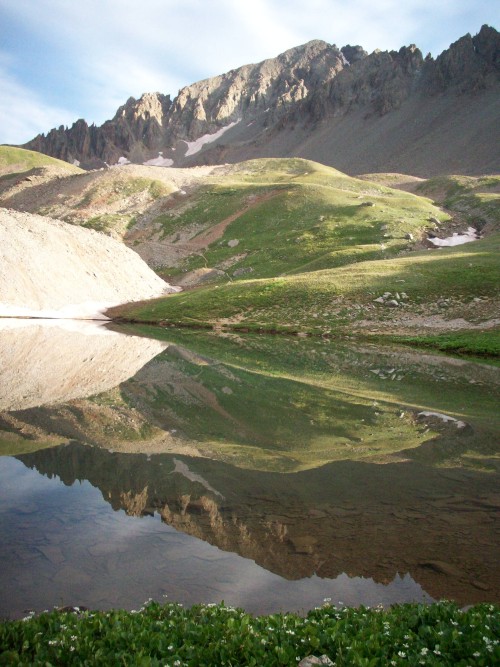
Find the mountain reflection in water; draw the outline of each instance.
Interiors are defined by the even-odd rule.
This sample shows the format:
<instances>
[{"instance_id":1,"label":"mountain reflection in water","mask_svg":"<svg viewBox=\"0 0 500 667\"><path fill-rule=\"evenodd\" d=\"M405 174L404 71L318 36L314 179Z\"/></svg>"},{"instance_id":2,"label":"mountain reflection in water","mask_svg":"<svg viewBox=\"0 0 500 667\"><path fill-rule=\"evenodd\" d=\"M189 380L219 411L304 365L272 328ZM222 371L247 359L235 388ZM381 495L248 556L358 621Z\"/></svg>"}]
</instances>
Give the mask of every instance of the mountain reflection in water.
<instances>
[{"instance_id":1,"label":"mountain reflection in water","mask_svg":"<svg viewBox=\"0 0 500 667\"><path fill-rule=\"evenodd\" d=\"M465 604L500 600L500 578L498 570L498 418L495 406L499 377L494 367L388 348L340 346L322 342L168 333L168 343L158 343L163 352L151 360L152 340L143 338L148 351L143 368L98 395L0 413L0 439L4 453L18 456L1 460L1 586L4 593L0 615L19 614L26 608L42 608L57 604L83 604L90 607L133 606L164 594L183 603L224 601L261 613L284 609L305 609L322 603L325 596L351 604L377 604L445 597ZM134 343L134 358L139 359L139 338L123 338Z\"/></svg>"}]
</instances>

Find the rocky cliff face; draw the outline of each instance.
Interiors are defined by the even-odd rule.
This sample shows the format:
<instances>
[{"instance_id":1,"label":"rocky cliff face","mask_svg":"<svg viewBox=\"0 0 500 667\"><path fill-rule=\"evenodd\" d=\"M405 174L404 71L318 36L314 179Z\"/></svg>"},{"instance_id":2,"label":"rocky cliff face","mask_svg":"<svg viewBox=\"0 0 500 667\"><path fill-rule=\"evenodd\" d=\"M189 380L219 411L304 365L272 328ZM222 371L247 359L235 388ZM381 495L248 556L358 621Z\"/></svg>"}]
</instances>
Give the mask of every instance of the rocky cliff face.
<instances>
[{"instance_id":1,"label":"rocky cliff face","mask_svg":"<svg viewBox=\"0 0 500 667\"><path fill-rule=\"evenodd\" d=\"M173 104L169 120L169 139L195 139L203 133L217 130L222 125L241 119L252 118L262 113L270 114L270 118L277 118L289 107L306 98L311 91L334 78L347 64L343 53L337 48L318 40L290 50L273 59L266 60L256 65L248 65L219 76L196 83L181 90Z\"/></svg>"},{"instance_id":2,"label":"rocky cliff face","mask_svg":"<svg viewBox=\"0 0 500 667\"><path fill-rule=\"evenodd\" d=\"M461 97L456 103L471 109L467 123L471 137L480 135L485 120L478 113L472 99L494 90L497 101L500 84L500 34L493 28L484 25L478 35L462 37L434 60L430 55L425 58L416 46L403 47L398 51L366 53L360 46L347 45L340 49L323 41L315 40L255 65L247 65L218 76L195 83L182 89L174 100L158 93L145 94L138 101L131 97L111 120L98 127L79 120L69 130L62 127L38 136L24 146L87 167L116 163L121 156L139 164L159 154L177 166L239 160L247 157L301 155L301 146L305 139L315 136L317 123L328 123L333 137L336 131L332 118L349 118L358 110L366 117L394 114L410 99L415 110L409 123L417 123L433 114L442 96ZM298 123L303 131L294 138L289 137L269 146L269 137L284 131L295 130ZM342 168L345 150L326 162ZM361 129L376 137L376 131L367 123ZM493 143L490 136L484 147ZM407 124L406 116L399 124ZM399 130L404 141L404 129Z\"/></svg>"},{"instance_id":3,"label":"rocky cliff face","mask_svg":"<svg viewBox=\"0 0 500 667\"><path fill-rule=\"evenodd\" d=\"M63 126L53 129L46 135L39 135L27 144L34 150L77 164L81 163L88 168L95 166L101 166L103 162L113 164L122 156L129 155L138 157L135 161L142 162L143 151L155 150L162 146L164 135L164 123L171 105L170 97L156 93L146 93L138 101L132 97L117 111L113 119L105 122L102 126L88 125L84 119L78 119L69 130Z\"/></svg>"},{"instance_id":4,"label":"rocky cliff face","mask_svg":"<svg viewBox=\"0 0 500 667\"><path fill-rule=\"evenodd\" d=\"M319 40L315 40L255 65L246 65L230 72L182 88L172 103L169 97L156 93L145 94L138 100L131 98L117 112L114 118L100 127L90 126L81 118L70 128L53 129L46 135L39 135L24 146L69 161L79 161L85 166L93 166L97 160L113 163L123 156L140 163L159 150L171 148L178 140L194 141L205 134L213 133L231 123L244 119L251 119L260 114L269 114L267 121L280 117L290 106L306 97L310 91L331 80L347 63L343 53L337 48ZM358 47L348 47L357 51Z\"/></svg>"}]
</instances>

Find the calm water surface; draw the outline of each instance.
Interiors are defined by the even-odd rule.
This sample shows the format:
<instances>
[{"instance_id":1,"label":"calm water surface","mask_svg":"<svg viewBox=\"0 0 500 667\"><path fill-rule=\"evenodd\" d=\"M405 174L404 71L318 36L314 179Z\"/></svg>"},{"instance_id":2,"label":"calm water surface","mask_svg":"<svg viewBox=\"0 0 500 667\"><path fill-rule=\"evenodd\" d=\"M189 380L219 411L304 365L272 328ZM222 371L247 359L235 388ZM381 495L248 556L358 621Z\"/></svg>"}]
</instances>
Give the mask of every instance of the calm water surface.
<instances>
[{"instance_id":1,"label":"calm water surface","mask_svg":"<svg viewBox=\"0 0 500 667\"><path fill-rule=\"evenodd\" d=\"M350 605L455 599L461 604L500 600L499 543L499 455L498 368L396 348L279 338L108 329L91 325L9 321L0 332L0 617L19 617L27 611L73 604L96 608L137 608L149 597L189 603L224 601L258 614L290 609L304 611L328 599Z\"/></svg>"}]
</instances>

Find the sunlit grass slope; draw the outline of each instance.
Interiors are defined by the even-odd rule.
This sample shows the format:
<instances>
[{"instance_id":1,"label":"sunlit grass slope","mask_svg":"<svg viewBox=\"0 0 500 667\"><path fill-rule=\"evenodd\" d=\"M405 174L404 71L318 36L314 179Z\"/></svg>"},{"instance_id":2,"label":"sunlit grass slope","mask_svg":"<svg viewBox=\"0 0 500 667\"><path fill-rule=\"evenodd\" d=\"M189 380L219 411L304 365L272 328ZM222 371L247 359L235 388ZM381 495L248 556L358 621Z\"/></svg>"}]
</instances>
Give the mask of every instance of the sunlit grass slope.
<instances>
[{"instance_id":1,"label":"sunlit grass slope","mask_svg":"<svg viewBox=\"0 0 500 667\"><path fill-rule=\"evenodd\" d=\"M65 170L69 173L83 173L81 169L66 162L50 157L38 152L9 146L0 146L0 175L16 173L22 173L34 168L53 166L58 167Z\"/></svg>"},{"instance_id":2,"label":"sunlit grass slope","mask_svg":"<svg viewBox=\"0 0 500 667\"><path fill-rule=\"evenodd\" d=\"M332 168L301 159L261 159L226 167L222 176L219 171L198 188L153 221L161 226L161 235L176 242L176 236L193 227L204 232L230 217L234 217L222 235L201 251L194 252L179 265L161 267L162 272L169 278L195 269L208 268L220 270L219 282L244 279L250 275L258 278L336 267L367 260L389 257L412 246L411 236L418 239L432 218L445 220L449 217L425 198L350 177Z\"/></svg>"},{"instance_id":3,"label":"sunlit grass slope","mask_svg":"<svg viewBox=\"0 0 500 667\"><path fill-rule=\"evenodd\" d=\"M309 272L263 280L250 280L222 285L216 288L206 288L112 311L116 314L140 321L188 324L212 324L223 323L243 326L313 331L317 330L326 331L368 317L374 321L383 321L394 311L373 301L385 292L406 295L400 310L409 313L424 313L439 299L447 298L456 303L466 305L476 299L482 299L484 304L493 304L498 294L500 235L494 235L486 239L453 248L415 252L385 260L367 261L325 270Z\"/></svg>"},{"instance_id":4,"label":"sunlit grass slope","mask_svg":"<svg viewBox=\"0 0 500 667\"><path fill-rule=\"evenodd\" d=\"M223 234L201 251L195 252L175 267L162 267L171 282L194 269L216 269L211 285L156 301L113 311L113 315L142 321L189 325L242 327L326 333L367 320L376 323L391 321L396 316L442 314L439 309L444 299L449 318L471 317L470 303L477 322L494 318L494 304L498 294L500 237L490 225L486 239L454 248L426 249L418 242L441 225L448 226L451 218L428 198L388 187L383 182L400 182L402 175L376 182L352 178L332 168L300 159L270 159L251 161L227 167L155 221L161 225L163 236L174 240L186 230L195 228L204 234L214 225L229 219ZM497 177L482 179L448 177L411 183L438 202L448 202L454 192L467 192L467 196L486 197L482 205L490 222L494 218ZM398 302L395 312L374 300L389 291Z\"/></svg>"}]
</instances>

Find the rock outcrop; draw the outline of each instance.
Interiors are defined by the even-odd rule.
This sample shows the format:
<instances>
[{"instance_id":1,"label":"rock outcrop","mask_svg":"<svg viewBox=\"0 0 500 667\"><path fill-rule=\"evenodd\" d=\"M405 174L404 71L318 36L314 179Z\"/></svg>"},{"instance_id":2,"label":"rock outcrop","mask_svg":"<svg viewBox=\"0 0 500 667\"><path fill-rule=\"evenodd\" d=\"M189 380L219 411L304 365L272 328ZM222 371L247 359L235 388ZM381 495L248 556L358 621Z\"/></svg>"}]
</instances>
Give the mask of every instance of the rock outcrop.
<instances>
[{"instance_id":1,"label":"rock outcrop","mask_svg":"<svg viewBox=\"0 0 500 667\"><path fill-rule=\"evenodd\" d=\"M145 94L138 100L131 98L118 111L113 119L98 127L79 120L69 129L62 127L38 136L24 146L89 168L115 163L122 157L139 164L160 155L163 165L184 166L237 161L254 157L307 157L349 171L362 172L378 168L387 171L386 158L378 143L383 127L372 120L388 116L395 149L402 156L390 170L412 173L410 155L424 147L430 152L425 136L433 129L444 138L436 145L433 137L432 149L443 158L438 169L423 166L424 175L446 170L447 159L453 165L456 143L476 142L484 159L480 167L473 151L463 159L463 170L470 173L500 170L496 148L499 130L492 138L491 131L497 126L500 91L500 34L492 27L484 26L476 36L465 35L436 58L424 57L415 45L388 52L376 51L368 55L360 46L347 45L340 49L323 41L315 40L257 64L244 66L221 75L183 87L173 101L159 93ZM452 121L457 135L449 136L450 117L459 109L460 115ZM319 125L328 135L327 140L318 130ZM316 140L326 151L313 147ZM407 131L422 128L416 135Z\"/></svg>"},{"instance_id":2,"label":"rock outcrop","mask_svg":"<svg viewBox=\"0 0 500 667\"><path fill-rule=\"evenodd\" d=\"M67 317L83 319L106 319L102 314L106 308L122 303L157 297L176 290L159 278L140 258L136 253L117 241L97 232L44 217L0 208L0 317Z\"/></svg>"},{"instance_id":3,"label":"rock outcrop","mask_svg":"<svg viewBox=\"0 0 500 667\"><path fill-rule=\"evenodd\" d=\"M169 97L158 93L146 93L138 101L132 97L117 111L113 119L98 127L93 124L89 126L84 119L78 119L69 130L63 126L53 129L46 135L39 135L27 144L34 150L53 156L57 156L63 160L90 168L94 166L100 166L104 163L116 163L121 156L130 156L140 163L144 151L156 150L163 145L164 130L163 126L171 103Z\"/></svg>"}]
</instances>

